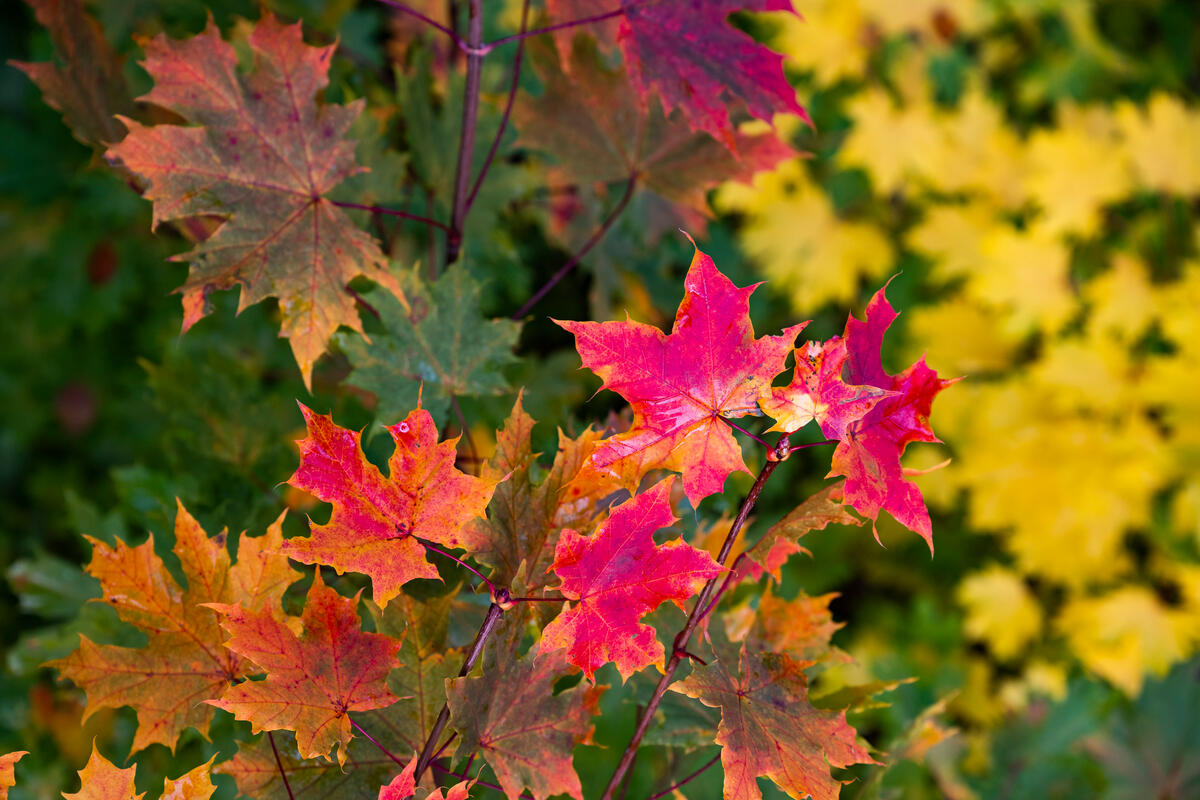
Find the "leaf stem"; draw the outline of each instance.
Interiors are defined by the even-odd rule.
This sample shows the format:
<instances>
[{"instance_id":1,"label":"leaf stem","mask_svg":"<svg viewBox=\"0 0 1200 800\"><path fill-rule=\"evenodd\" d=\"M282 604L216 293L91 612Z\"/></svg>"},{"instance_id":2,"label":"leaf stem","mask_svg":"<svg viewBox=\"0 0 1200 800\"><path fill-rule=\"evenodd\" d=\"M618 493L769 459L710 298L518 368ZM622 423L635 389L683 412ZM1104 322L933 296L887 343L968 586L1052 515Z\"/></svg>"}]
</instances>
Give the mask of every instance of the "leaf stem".
<instances>
[{"instance_id":1,"label":"leaf stem","mask_svg":"<svg viewBox=\"0 0 1200 800\"><path fill-rule=\"evenodd\" d=\"M485 618L469 650L458 677L464 677L469 674L482 654L485 643L494 630L504 610L497 602L492 602ZM413 780L418 782L434 757L434 748L449 719L448 703L443 705L420 754Z\"/></svg>"},{"instance_id":2,"label":"leaf stem","mask_svg":"<svg viewBox=\"0 0 1200 800\"><path fill-rule=\"evenodd\" d=\"M429 217L414 214L407 212L371 205L367 205L343 201L330 201L334 206L362 210L374 213L394 216L423 223L439 229L448 231L449 227L445 224Z\"/></svg>"},{"instance_id":3,"label":"leaf stem","mask_svg":"<svg viewBox=\"0 0 1200 800\"><path fill-rule=\"evenodd\" d=\"M545 597L519 596L519 597L510 597L511 602L568 602L568 599L564 597Z\"/></svg>"},{"instance_id":4,"label":"leaf stem","mask_svg":"<svg viewBox=\"0 0 1200 800\"><path fill-rule=\"evenodd\" d=\"M384 4L394 8L402 12L418 19L430 26L444 33L452 39L458 47L463 48L466 44L457 33L451 29L443 25L404 3L397 0L379 0Z\"/></svg>"},{"instance_id":5,"label":"leaf stem","mask_svg":"<svg viewBox=\"0 0 1200 800\"><path fill-rule=\"evenodd\" d=\"M418 540L423 547L428 551L435 553L454 561L478 577L483 583L487 585L492 596L496 595L496 588L492 582L484 575L464 561L455 556L450 553L421 540Z\"/></svg>"},{"instance_id":6,"label":"leaf stem","mask_svg":"<svg viewBox=\"0 0 1200 800\"><path fill-rule=\"evenodd\" d=\"M289 800L295 800L294 795L289 782L273 736L273 731L267 731L268 735L268 739L283 783L288 796Z\"/></svg>"},{"instance_id":7,"label":"leaf stem","mask_svg":"<svg viewBox=\"0 0 1200 800\"><path fill-rule=\"evenodd\" d=\"M720 758L720 753L719 753L702 766L681 780L669 787L651 796L646 800L658 800L668 795L697 777L718 762Z\"/></svg>"},{"instance_id":8,"label":"leaf stem","mask_svg":"<svg viewBox=\"0 0 1200 800\"><path fill-rule=\"evenodd\" d=\"M739 425L722 416L718 417L731 427L737 430L769 450L773 447L772 445L755 435L746 430Z\"/></svg>"},{"instance_id":9,"label":"leaf stem","mask_svg":"<svg viewBox=\"0 0 1200 800\"><path fill-rule=\"evenodd\" d=\"M612 776L601 800L612 800L614 794L632 763L639 745L655 716L655 712L672 680L674 674L684 657L690 637L709 609L709 602L717 587L719 575L706 582L684 627L675 637L670 658L641 719ZM765 484L780 462L779 458L767 460L743 502L716 559L719 564L724 565L735 542L746 522ZM788 437L782 436L772 452L786 454Z\"/></svg>"},{"instance_id":10,"label":"leaf stem","mask_svg":"<svg viewBox=\"0 0 1200 800\"><path fill-rule=\"evenodd\" d=\"M462 780L471 780L469 771L457 772L449 768L441 766L433 763L431 767L444 775ZM492 789L499 792L504 792L503 787L497 784L486 781L476 777L474 781L476 785ZM523 792L517 796L523 800L536 800L533 795L527 792Z\"/></svg>"},{"instance_id":11,"label":"leaf stem","mask_svg":"<svg viewBox=\"0 0 1200 800\"><path fill-rule=\"evenodd\" d=\"M484 53L479 50L482 40L482 0L469 0L466 81L463 100L462 121L450 228L447 236L445 264L449 265L457 260L461 247L463 226L467 212L468 188L474 152L479 99L481 70Z\"/></svg>"},{"instance_id":12,"label":"leaf stem","mask_svg":"<svg viewBox=\"0 0 1200 800\"><path fill-rule=\"evenodd\" d=\"M508 36L492 41L484 45L485 52L512 41L517 41L550 32L586 25L616 17L625 13L627 8L623 7L605 13L554 24Z\"/></svg>"},{"instance_id":13,"label":"leaf stem","mask_svg":"<svg viewBox=\"0 0 1200 800\"><path fill-rule=\"evenodd\" d=\"M514 320L521 320L562 278L566 276L603 237L626 207L631 199L638 181L638 173L635 171L629 176L624 193L618 202L597 230L574 256L562 267L516 312L510 317Z\"/></svg>"},{"instance_id":14,"label":"leaf stem","mask_svg":"<svg viewBox=\"0 0 1200 800\"><path fill-rule=\"evenodd\" d=\"M391 752L368 732L363 728L352 717L348 717L352 727L374 745L386 756L391 760L402 767L406 766L405 762Z\"/></svg>"},{"instance_id":15,"label":"leaf stem","mask_svg":"<svg viewBox=\"0 0 1200 800\"><path fill-rule=\"evenodd\" d=\"M470 210L496 154L507 127L514 104L519 82L524 50L523 38L518 44L512 68L512 74L506 106L502 116L501 121L483 164L466 201L466 214ZM524 0L522 8L521 28L522 34L527 28L530 0Z\"/></svg>"}]
</instances>

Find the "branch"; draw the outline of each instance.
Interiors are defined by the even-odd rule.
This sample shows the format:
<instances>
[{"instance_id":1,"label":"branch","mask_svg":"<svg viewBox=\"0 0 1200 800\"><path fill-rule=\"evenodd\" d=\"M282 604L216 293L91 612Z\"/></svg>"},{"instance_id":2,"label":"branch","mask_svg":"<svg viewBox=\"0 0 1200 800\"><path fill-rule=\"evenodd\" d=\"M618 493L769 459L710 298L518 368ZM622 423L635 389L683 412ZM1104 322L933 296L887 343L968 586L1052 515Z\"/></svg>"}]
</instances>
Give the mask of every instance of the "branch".
<instances>
[{"instance_id":1,"label":"branch","mask_svg":"<svg viewBox=\"0 0 1200 800\"><path fill-rule=\"evenodd\" d=\"M401 759L392 753L352 718L347 715L350 720L351 726L373 744L386 756L395 763L401 766L402 768L408 766Z\"/></svg>"},{"instance_id":2,"label":"branch","mask_svg":"<svg viewBox=\"0 0 1200 800\"><path fill-rule=\"evenodd\" d=\"M428 25L442 32L451 38L459 48L466 48L466 43L453 30L445 26L398 0L379 0L384 4L394 8L404 13L414 17L422 21Z\"/></svg>"},{"instance_id":3,"label":"branch","mask_svg":"<svg viewBox=\"0 0 1200 800\"><path fill-rule=\"evenodd\" d=\"M687 646L693 632L711 608L709 602L717 588L720 575L708 581L702 590L684 627L675 637L670 658L631 740L610 780L601 800L612 800L614 794L633 761L639 745L654 718L654 714L672 679L675 672L685 656ZM745 524L766 482L789 451L789 440L784 435L778 442L772 454L774 458L768 458L741 506L716 560L719 564L724 565L735 541Z\"/></svg>"},{"instance_id":4,"label":"branch","mask_svg":"<svg viewBox=\"0 0 1200 800\"><path fill-rule=\"evenodd\" d=\"M423 223L444 230L449 230L448 226L434 219L398 210L384 208L379 206L367 205L343 201L329 201L334 205L338 207L364 210L379 214L389 215Z\"/></svg>"},{"instance_id":5,"label":"branch","mask_svg":"<svg viewBox=\"0 0 1200 800\"><path fill-rule=\"evenodd\" d=\"M506 106L498 129L484 162L466 201L466 213L470 210L483 182L484 178L492 163L507 127L517 92L523 57L524 43L523 38L519 43L514 58L511 81ZM521 31L525 32L527 25L530 0L524 0L522 8Z\"/></svg>"},{"instance_id":6,"label":"branch","mask_svg":"<svg viewBox=\"0 0 1200 800\"><path fill-rule=\"evenodd\" d=\"M458 676L463 677L468 675L482 654L486 641L494 630L504 609L497 602L493 601L470 649ZM418 781L433 759L437 742L449 719L449 711L448 704L444 704L420 754L414 776L414 781ZM498 600L507 601L508 591L501 588L497 594L503 595Z\"/></svg>"},{"instance_id":7,"label":"branch","mask_svg":"<svg viewBox=\"0 0 1200 800\"><path fill-rule=\"evenodd\" d=\"M719 753L702 766L681 780L666 789L658 792L646 800L657 800L670 794L680 787L694 779L714 765L721 758Z\"/></svg>"},{"instance_id":8,"label":"branch","mask_svg":"<svg viewBox=\"0 0 1200 800\"><path fill-rule=\"evenodd\" d=\"M482 0L470 0L469 7L466 84L464 89L462 123L450 228L447 239L445 264L449 265L456 261L460 251L463 226L467 211L468 187L474 150L480 89L480 82L483 54L479 49L482 42Z\"/></svg>"},{"instance_id":9,"label":"branch","mask_svg":"<svg viewBox=\"0 0 1200 800\"><path fill-rule=\"evenodd\" d=\"M279 772L281 778L286 790L289 800L295 800L294 796L273 737L273 731L268 731L268 738Z\"/></svg>"},{"instance_id":10,"label":"branch","mask_svg":"<svg viewBox=\"0 0 1200 800\"><path fill-rule=\"evenodd\" d=\"M564 277L570 272L591 249L600 241L626 207L633 196L637 181L637 171L629 175L625 191L620 200L603 222L600 227L575 255L561 268L516 312L512 315L511 319L519 321Z\"/></svg>"},{"instance_id":11,"label":"branch","mask_svg":"<svg viewBox=\"0 0 1200 800\"><path fill-rule=\"evenodd\" d=\"M512 41L517 41L550 32L586 25L616 17L624 14L627 8L635 4L629 3L625 7L593 16L577 19L527 31L523 29L521 33L501 38L488 43L484 47L485 52Z\"/></svg>"}]
</instances>

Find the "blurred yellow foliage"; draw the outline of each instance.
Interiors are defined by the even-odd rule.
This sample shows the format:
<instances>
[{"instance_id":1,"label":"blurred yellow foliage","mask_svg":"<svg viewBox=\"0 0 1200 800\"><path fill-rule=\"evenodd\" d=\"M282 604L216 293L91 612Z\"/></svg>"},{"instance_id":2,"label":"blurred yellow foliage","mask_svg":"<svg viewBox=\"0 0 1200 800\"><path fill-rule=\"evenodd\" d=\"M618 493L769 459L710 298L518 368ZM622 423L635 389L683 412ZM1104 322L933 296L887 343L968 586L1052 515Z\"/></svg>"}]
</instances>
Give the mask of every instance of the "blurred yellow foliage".
<instances>
[{"instance_id":1,"label":"blurred yellow foliage","mask_svg":"<svg viewBox=\"0 0 1200 800\"><path fill-rule=\"evenodd\" d=\"M1043 0L999 4L977 0L796 0L804 22L779 16L774 42L815 93L836 106L837 129L809 133L818 159L790 162L748 184L721 187L717 207L742 214L747 252L802 315L830 303L848 304L917 256L920 273L905 278L935 300L906 308L902 319L914 359L924 350L939 373L971 377L935 403L932 426L953 450L953 465L919 479L929 502L949 506L965 497L967 525L999 539L1004 564L978 565L957 590L968 636L983 640L996 660L1025 660L1023 676L1000 685L986 661L970 658L959 710L982 726L1033 694L1061 695L1069 668L1081 666L1130 694L1200 646L1200 261L1200 243L1179 232L1179 219L1192 220L1200 186L1200 107L1160 88L1143 100L1064 100L1088 95L1073 80L1069 58L1125 79L1143 68L1104 40L1090 4ZM1052 69L1023 70L1022 40L1036 41L1053 14L1072 44ZM849 203L854 220L834 213L831 174L865 171L872 196ZM978 59L957 61L958 81L939 83L934 74L952 64L957 41L978 35ZM1155 593L1156 580L1178 588L1181 599ZM1021 36L988 35L1006 24ZM1005 70L1013 85L998 84L992 73ZM945 458L931 449L917 467Z\"/></svg>"}]
</instances>

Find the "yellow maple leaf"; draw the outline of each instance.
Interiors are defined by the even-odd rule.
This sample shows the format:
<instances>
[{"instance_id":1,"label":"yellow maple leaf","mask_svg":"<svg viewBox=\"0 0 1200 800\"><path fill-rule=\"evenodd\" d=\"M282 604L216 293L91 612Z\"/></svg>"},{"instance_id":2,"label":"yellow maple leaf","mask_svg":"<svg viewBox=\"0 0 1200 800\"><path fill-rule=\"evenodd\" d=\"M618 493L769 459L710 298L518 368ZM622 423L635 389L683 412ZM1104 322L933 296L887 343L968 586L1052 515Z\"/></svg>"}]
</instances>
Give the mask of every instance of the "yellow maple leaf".
<instances>
[{"instance_id":1,"label":"yellow maple leaf","mask_svg":"<svg viewBox=\"0 0 1200 800\"><path fill-rule=\"evenodd\" d=\"M965 629L968 636L985 641L992 653L1002 660L1012 659L1020 655L1028 644L1040 635L1042 623L1041 609L1033 595L1018 574L997 564L964 578L957 591L958 602L966 609Z\"/></svg>"},{"instance_id":2,"label":"yellow maple leaf","mask_svg":"<svg viewBox=\"0 0 1200 800\"><path fill-rule=\"evenodd\" d=\"M1188 107L1177 97L1161 93L1154 94L1143 108L1126 101L1120 104L1116 112L1117 122L1124 136L1129 159L1139 183L1154 190L1183 195L1194 195L1200 192L1200 146L1200 111Z\"/></svg>"},{"instance_id":3,"label":"yellow maple leaf","mask_svg":"<svg viewBox=\"0 0 1200 800\"><path fill-rule=\"evenodd\" d=\"M787 291L796 311L806 312L832 301L847 304L857 299L860 276L880 279L891 267L893 255L890 243L878 228L868 223L843 220L837 217L829 200L805 175L799 159L783 163L776 171L758 173L751 184L729 183L720 186L714 198L714 205L721 211L741 213L746 217L741 239L745 251L760 263L775 289Z\"/></svg>"},{"instance_id":4,"label":"yellow maple leaf","mask_svg":"<svg viewBox=\"0 0 1200 800\"><path fill-rule=\"evenodd\" d=\"M782 15L780 31L771 43L774 49L786 55L788 59L802 71L811 71L818 84L831 85L844 78L856 78L864 74L869 56L867 44L870 32L856 0L798 0L794 4L796 11L802 16Z\"/></svg>"},{"instance_id":5,"label":"yellow maple leaf","mask_svg":"<svg viewBox=\"0 0 1200 800\"><path fill-rule=\"evenodd\" d=\"M1109 681L1130 696L1139 695L1146 673L1161 677L1174 664L1189 656L1200 637L1200 625L1195 614L1165 607L1151 590L1138 586L1124 586L1102 595L1077 598L1069 602L1059 615L1056 624L1082 662L1091 670Z\"/></svg>"}]
</instances>

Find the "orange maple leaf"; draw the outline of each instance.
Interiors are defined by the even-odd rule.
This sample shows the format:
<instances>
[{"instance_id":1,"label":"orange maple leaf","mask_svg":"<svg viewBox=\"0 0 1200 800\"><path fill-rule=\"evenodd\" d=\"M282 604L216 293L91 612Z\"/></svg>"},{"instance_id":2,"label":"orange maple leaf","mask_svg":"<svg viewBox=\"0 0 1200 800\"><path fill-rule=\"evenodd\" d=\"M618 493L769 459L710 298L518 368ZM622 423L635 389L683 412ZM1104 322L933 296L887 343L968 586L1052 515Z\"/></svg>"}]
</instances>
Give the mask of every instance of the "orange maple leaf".
<instances>
[{"instance_id":1,"label":"orange maple leaf","mask_svg":"<svg viewBox=\"0 0 1200 800\"><path fill-rule=\"evenodd\" d=\"M15 771L14 766L22 757L28 754L28 751L16 751L11 753L0 755L0 800L6 800L8 795L8 789L15 785Z\"/></svg>"},{"instance_id":2,"label":"orange maple leaf","mask_svg":"<svg viewBox=\"0 0 1200 800\"><path fill-rule=\"evenodd\" d=\"M347 712L386 708L398 699L386 687L387 674L395 664L401 642L381 634L363 632L357 610L358 597L346 599L324 584L318 569L300 620L303 632L298 636L278 615L227 604L208 605L223 616L222 625L231 637L225 644L229 650L254 662L267 673L263 681L246 681L228 688L220 699L206 701L252 723L254 733L264 730L294 730L300 757L327 756L334 745L338 745L338 762L344 764L353 729Z\"/></svg>"},{"instance_id":3,"label":"orange maple leaf","mask_svg":"<svg viewBox=\"0 0 1200 800\"><path fill-rule=\"evenodd\" d=\"M350 570L371 576L375 602L383 607L400 592L404 582L418 578L438 578L437 570L426 558L420 538L452 547L469 547L473 540L469 522L483 515L498 482L489 476L475 477L455 469L457 438L438 443L438 431L429 413L418 407L401 422L387 428L396 444L387 478L367 460L360 447L361 434L336 425L329 416L317 414L301 404L309 436L299 442L302 462L288 483L334 505L328 524L311 524L311 538L292 538L285 543L283 553L301 562L330 565L340 573Z\"/></svg>"},{"instance_id":4,"label":"orange maple leaf","mask_svg":"<svg viewBox=\"0 0 1200 800\"><path fill-rule=\"evenodd\" d=\"M215 602L237 602L249 608L282 615L281 598L288 585L300 577L276 551L282 543L282 514L261 538L242 537L237 565L231 565L224 532L210 539L192 516L179 503L175 523L175 554L179 557L188 588L178 586L154 551L153 536L136 548L119 541L111 548L95 538L88 572L100 581L103 595L98 600L112 606L123 620L145 631L149 641L143 649L96 644L81 634L79 649L64 658L47 663L84 690L88 698L84 721L102 707L134 706L139 724L131 747L135 752L157 742L173 749L183 729L191 725L205 734L214 711L202 701L219 696L224 688L245 675L244 661L224 648L216 615L203 604Z\"/></svg>"}]
</instances>

